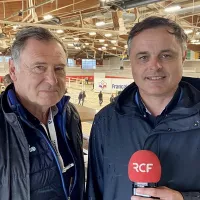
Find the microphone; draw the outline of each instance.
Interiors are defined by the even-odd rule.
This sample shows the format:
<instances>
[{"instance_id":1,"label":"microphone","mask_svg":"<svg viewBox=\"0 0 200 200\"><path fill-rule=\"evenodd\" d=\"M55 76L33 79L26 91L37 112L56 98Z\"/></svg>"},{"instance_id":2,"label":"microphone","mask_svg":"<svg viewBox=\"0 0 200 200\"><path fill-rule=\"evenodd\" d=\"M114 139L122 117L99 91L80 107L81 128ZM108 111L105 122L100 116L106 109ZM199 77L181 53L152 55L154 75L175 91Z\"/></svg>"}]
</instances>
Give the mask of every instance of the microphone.
<instances>
[{"instance_id":1,"label":"microphone","mask_svg":"<svg viewBox=\"0 0 200 200\"><path fill-rule=\"evenodd\" d=\"M133 182L132 187L132 195L151 198L158 199L160 198L158 198L149 196L149 195L138 194L136 191L136 188L153 188L157 187L157 182L159 182L161 177L161 167L160 162L158 158L153 152L146 150L140 150L136 152L131 156L128 166L128 173L129 179Z\"/></svg>"}]
</instances>

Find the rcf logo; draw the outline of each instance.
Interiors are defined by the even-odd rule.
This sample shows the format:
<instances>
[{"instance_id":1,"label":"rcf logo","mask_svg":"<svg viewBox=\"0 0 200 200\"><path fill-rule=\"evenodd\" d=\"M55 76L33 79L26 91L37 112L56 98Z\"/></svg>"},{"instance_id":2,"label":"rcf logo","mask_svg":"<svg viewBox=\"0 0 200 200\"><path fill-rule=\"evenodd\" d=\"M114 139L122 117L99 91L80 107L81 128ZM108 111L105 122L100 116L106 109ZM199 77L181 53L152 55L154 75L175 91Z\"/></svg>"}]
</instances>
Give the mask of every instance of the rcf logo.
<instances>
[{"instance_id":1,"label":"rcf logo","mask_svg":"<svg viewBox=\"0 0 200 200\"><path fill-rule=\"evenodd\" d=\"M103 89L107 87L107 83L106 82L102 80L103 81L99 82L99 87Z\"/></svg>"},{"instance_id":2,"label":"rcf logo","mask_svg":"<svg viewBox=\"0 0 200 200\"><path fill-rule=\"evenodd\" d=\"M133 169L137 172L147 173L152 169L153 165L154 164L148 163L149 164L144 163L140 164L136 163L133 163Z\"/></svg>"}]
</instances>

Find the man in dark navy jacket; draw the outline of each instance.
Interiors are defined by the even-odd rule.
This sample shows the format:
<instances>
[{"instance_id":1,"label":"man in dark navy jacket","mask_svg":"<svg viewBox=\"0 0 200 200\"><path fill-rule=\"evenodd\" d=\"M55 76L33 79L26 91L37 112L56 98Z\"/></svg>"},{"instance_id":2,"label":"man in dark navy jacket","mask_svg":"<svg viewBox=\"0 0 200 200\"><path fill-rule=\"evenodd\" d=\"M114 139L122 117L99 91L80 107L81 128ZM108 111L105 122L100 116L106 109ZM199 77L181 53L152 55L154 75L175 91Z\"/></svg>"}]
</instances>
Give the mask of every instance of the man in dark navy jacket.
<instances>
[{"instance_id":1,"label":"man in dark navy jacket","mask_svg":"<svg viewBox=\"0 0 200 200\"><path fill-rule=\"evenodd\" d=\"M65 79L66 51L64 46L60 40L49 31L43 28L38 27L25 27L17 35L11 49L11 59L9 63L9 70L13 83L9 86L1 97L0 118L0 186L0 200L83 200L84 190L84 166L82 148L82 133L79 115L74 107L69 101L69 97L64 96L65 88Z\"/></svg>"},{"instance_id":2,"label":"man in dark navy jacket","mask_svg":"<svg viewBox=\"0 0 200 200\"><path fill-rule=\"evenodd\" d=\"M128 86L119 96L114 103L107 106L96 115L93 125L90 138L87 195L87 200L147 200L144 197L132 196L132 184L128 177L128 162L133 153L139 150L149 150L155 153L160 160L162 168L162 175L157 188L149 188L137 189L137 193L153 196L163 200L195 200L200 199L200 125L200 81L192 78L182 78L183 65L186 55L186 47L187 37L182 28L177 24L171 20L159 17L150 17L136 24L131 30L128 41L129 51L133 77L135 82Z\"/></svg>"}]
</instances>

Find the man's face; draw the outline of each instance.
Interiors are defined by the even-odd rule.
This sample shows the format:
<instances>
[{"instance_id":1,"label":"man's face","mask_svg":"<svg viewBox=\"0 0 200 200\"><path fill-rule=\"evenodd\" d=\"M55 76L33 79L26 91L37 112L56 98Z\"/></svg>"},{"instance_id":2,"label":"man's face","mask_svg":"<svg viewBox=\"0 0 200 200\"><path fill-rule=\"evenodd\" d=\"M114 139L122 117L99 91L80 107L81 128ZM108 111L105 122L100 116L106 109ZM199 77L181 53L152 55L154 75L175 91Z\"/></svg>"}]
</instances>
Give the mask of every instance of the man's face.
<instances>
[{"instance_id":1,"label":"man's face","mask_svg":"<svg viewBox=\"0 0 200 200\"><path fill-rule=\"evenodd\" d=\"M10 61L10 72L15 88L16 92L21 100L21 101L25 101L39 106L48 108L54 105L61 99L64 94L65 88L65 75L66 55L63 49L60 44L55 41L45 42L47 41L39 41L35 39L28 39L25 48L21 52L19 63L19 71L14 66L13 61Z\"/></svg>"},{"instance_id":2,"label":"man's face","mask_svg":"<svg viewBox=\"0 0 200 200\"><path fill-rule=\"evenodd\" d=\"M185 57L185 53L182 49L180 44L173 34L167 33L170 28L166 27L159 27L145 30L140 33L133 38L131 46L130 58L131 62L133 78L139 88L140 93L150 96L163 96L173 95L173 94L177 88L182 76L182 70L183 64Z\"/></svg>"}]
</instances>

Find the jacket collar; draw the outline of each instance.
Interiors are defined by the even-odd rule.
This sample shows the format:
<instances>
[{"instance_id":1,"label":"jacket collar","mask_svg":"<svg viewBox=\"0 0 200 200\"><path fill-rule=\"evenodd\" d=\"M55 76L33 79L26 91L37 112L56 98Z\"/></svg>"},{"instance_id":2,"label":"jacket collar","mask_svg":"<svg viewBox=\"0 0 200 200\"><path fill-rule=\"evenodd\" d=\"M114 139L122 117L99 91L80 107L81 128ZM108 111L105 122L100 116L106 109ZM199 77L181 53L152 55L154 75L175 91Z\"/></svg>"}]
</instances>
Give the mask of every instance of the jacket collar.
<instances>
[{"instance_id":1,"label":"jacket collar","mask_svg":"<svg viewBox=\"0 0 200 200\"><path fill-rule=\"evenodd\" d=\"M171 100L162 112L161 115L165 114L164 115L169 113L180 101L182 99L183 91L182 87L179 86L176 91L172 99ZM146 106L142 99L140 95L139 90L137 90L135 96L134 100L135 100L136 103L139 108L140 112L142 115L146 115L147 113L151 115L151 113Z\"/></svg>"},{"instance_id":2,"label":"jacket collar","mask_svg":"<svg viewBox=\"0 0 200 200\"><path fill-rule=\"evenodd\" d=\"M1 103L3 111L6 114L13 112L17 112L20 116L26 117L24 118L27 119L27 112L28 112L22 105L16 96L15 90L14 88L14 84L10 84L6 89L4 93L2 94L1 99ZM56 114L57 112L61 114L63 113L64 106L69 102L70 98L69 96L63 96L61 100L55 105L56 109Z\"/></svg>"},{"instance_id":3,"label":"jacket collar","mask_svg":"<svg viewBox=\"0 0 200 200\"><path fill-rule=\"evenodd\" d=\"M185 108L194 108L189 110L192 112L195 112L200 109L200 79L194 78L189 78L183 77L183 80L180 81L179 85L182 89L182 93L181 97L177 106L180 108L180 107ZM138 91L138 87L134 82L131 84L123 90L121 94L116 98L115 110L120 114L124 115L125 114L129 114L133 113L138 114L139 110L139 109L137 105L134 100L135 98L136 92Z\"/></svg>"}]
</instances>

